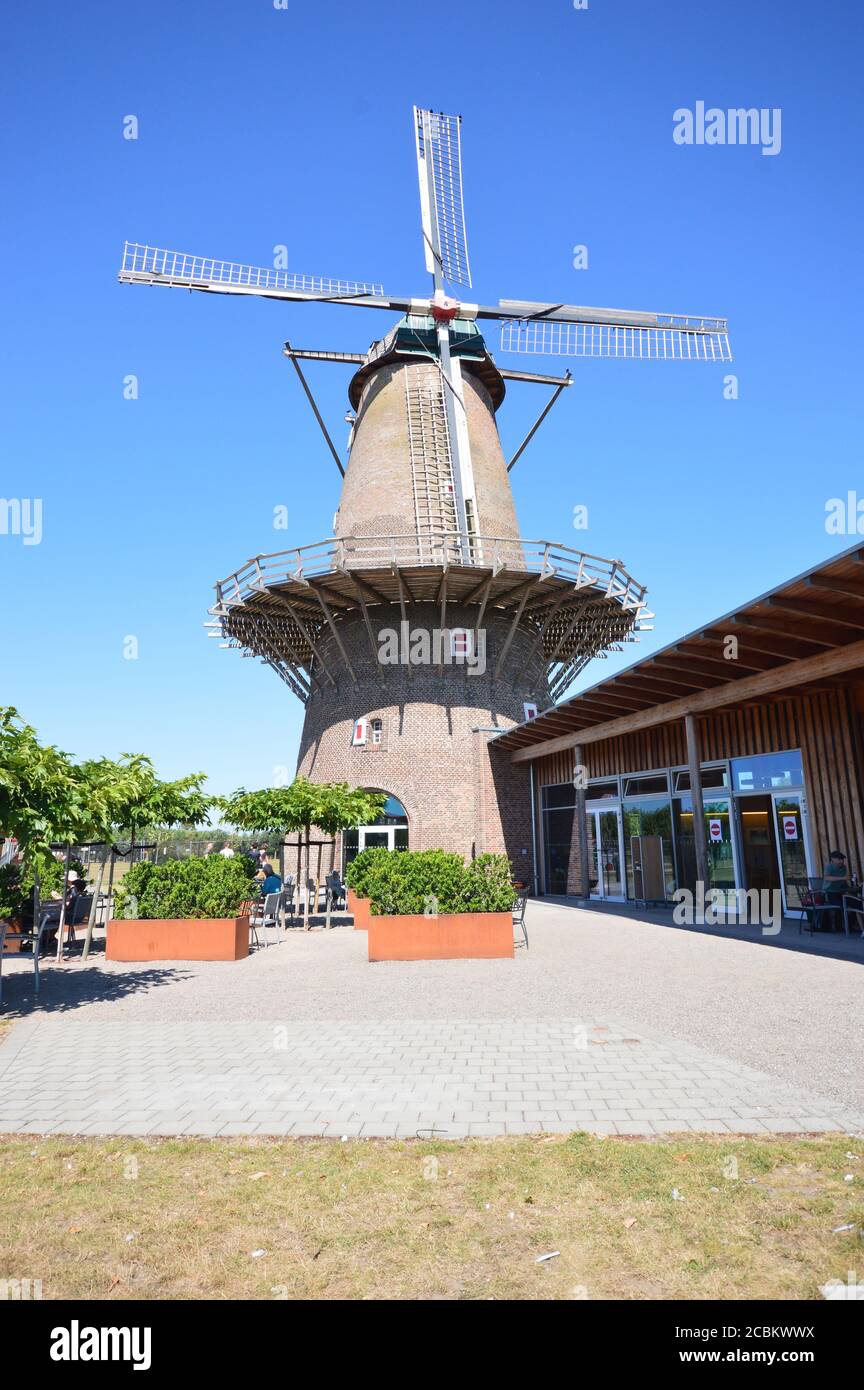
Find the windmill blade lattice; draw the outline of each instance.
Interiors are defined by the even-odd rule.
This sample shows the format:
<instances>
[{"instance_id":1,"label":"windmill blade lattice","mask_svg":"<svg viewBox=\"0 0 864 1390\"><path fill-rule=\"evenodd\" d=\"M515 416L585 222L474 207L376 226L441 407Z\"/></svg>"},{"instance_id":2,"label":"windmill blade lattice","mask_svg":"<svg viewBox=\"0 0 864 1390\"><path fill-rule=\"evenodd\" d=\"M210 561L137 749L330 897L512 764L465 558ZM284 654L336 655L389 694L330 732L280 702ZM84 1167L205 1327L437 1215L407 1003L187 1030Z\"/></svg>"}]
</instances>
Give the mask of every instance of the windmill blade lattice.
<instances>
[{"instance_id":1,"label":"windmill blade lattice","mask_svg":"<svg viewBox=\"0 0 864 1390\"><path fill-rule=\"evenodd\" d=\"M299 298L337 298L364 295L384 297L383 286L376 283L292 273L284 270L257 267L126 242L118 279L128 283L163 283L191 288L254 293L281 292L287 297L295 295Z\"/></svg>"},{"instance_id":2,"label":"windmill blade lattice","mask_svg":"<svg viewBox=\"0 0 864 1390\"><path fill-rule=\"evenodd\" d=\"M428 270L434 273L434 265L429 260L439 259L441 272L449 283L470 288L472 283L468 257L462 185L460 117L438 113L414 107L419 182Z\"/></svg>"},{"instance_id":3,"label":"windmill blade lattice","mask_svg":"<svg viewBox=\"0 0 864 1390\"><path fill-rule=\"evenodd\" d=\"M535 321L521 322L508 320L501 324L500 346L502 351L581 358L608 358L729 362L732 356L726 327L709 330L675 327L642 327L554 321Z\"/></svg>"}]
</instances>

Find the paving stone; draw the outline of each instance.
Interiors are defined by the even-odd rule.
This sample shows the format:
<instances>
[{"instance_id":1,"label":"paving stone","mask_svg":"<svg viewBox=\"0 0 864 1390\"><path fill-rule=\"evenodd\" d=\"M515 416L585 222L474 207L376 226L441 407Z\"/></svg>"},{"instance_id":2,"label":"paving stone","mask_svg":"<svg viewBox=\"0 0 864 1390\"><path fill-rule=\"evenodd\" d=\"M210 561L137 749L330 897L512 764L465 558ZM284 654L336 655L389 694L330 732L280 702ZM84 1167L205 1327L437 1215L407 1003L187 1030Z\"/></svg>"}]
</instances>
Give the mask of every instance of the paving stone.
<instances>
[{"instance_id":1,"label":"paving stone","mask_svg":"<svg viewBox=\"0 0 864 1390\"><path fill-rule=\"evenodd\" d=\"M46 1013L16 1026L0 1048L0 1132L200 1134L393 1135L410 1138L441 1129L449 1135L588 1131L601 1134L707 1131L718 1133L862 1132L864 1118L734 1061L705 1054L687 1044L601 1021L451 1021L285 1022L288 1047L273 1050L273 1022L126 1024L100 1018L78 1019ZM74 1056L88 1083L45 1084L60 1050ZM594 1029L604 1045L581 1050L572 1045L576 1028ZM28 1067L23 1075L18 1060L25 1045Z\"/></svg>"}]
</instances>

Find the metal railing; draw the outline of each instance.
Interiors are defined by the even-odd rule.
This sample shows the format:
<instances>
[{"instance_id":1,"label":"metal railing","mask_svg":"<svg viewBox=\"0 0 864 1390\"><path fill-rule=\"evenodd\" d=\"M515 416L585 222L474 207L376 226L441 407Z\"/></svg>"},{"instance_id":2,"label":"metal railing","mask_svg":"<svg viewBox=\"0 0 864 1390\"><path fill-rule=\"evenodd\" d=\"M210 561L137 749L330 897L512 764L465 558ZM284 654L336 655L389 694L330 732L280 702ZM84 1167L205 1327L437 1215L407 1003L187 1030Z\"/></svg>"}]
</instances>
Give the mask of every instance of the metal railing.
<instances>
[{"instance_id":1,"label":"metal railing","mask_svg":"<svg viewBox=\"0 0 864 1390\"><path fill-rule=\"evenodd\" d=\"M628 610L636 610L636 624L652 616L647 610L645 586L638 584L617 560L609 560L555 542L504 537L468 536L457 532L431 532L421 539L417 534L389 537L355 537L331 538L307 546L255 556L215 585L217 602L211 612L220 617L270 586L304 581L333 572L375 569L436 568L455 566L552 574L581 588L591 588Z\"/></svg>"}]
</instances>

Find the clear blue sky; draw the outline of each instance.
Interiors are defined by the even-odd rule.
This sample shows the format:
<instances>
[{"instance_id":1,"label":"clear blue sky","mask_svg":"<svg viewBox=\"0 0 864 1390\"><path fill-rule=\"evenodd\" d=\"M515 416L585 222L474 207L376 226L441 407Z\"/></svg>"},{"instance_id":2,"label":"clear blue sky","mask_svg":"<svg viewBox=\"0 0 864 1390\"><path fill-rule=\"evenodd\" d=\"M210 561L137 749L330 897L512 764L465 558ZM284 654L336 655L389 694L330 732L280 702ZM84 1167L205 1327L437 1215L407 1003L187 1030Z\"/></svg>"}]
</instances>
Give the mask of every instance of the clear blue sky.
<instances>
[{"instance_id":1,"label":"clear blue sky","mask_svg":"<svg viewBox=\"0 0 864 1390\"><path fill-rule=\"evenodd\" d=\"M569 0L477 0L444 9L409 0L273 7L271 0L151 0L145 7L85 0L80 5L16 6L4 19L4 432L0 497L43 498L44 536L38 547L0 534L0 701L15 704L44 736L78 756L145 750L166 776L206 769L215 790L262 785L295 760L302 709L271 671L207 641L202 626L215 581L253 554L328 536L339 484L281 344L362 351L390 322L372 311L281 304L117 285L116 272L124 238L266 266L285 242L291 270L382 281L392 293L425 294L410 111L413 102L463 114L465 193L476 297L561 299L589 304L728 315L736 361L731 368L678 364L574 363L575 383L513 474L523 533L622 558L650 588L657 629L643 644L586 671L585 684L851 543L825 534L825 499L864 485L861 463L861 5L802 1L593 0L579 13ZM680 147L672 141L673 111L703 100L709 106L782 108L782 152L771 158L752 147ZM542 402L538 388L512 388L499 420L506 447L517 442ZM341 446L347 373L324 365L311 374ZM739 400L723 400L723 370L739 375ZM590 531L572 531L575 504L589 505ZM589 246L589 270L572 269L573 245ZM273 506L288 505L289 531L273 531ZM123 377L139 376L140 399L123 400ZM123 116L139 118L139 140L122 139ZM138 637L139 660L123 659L123 639Z\"/></svg>"}]
</instances>

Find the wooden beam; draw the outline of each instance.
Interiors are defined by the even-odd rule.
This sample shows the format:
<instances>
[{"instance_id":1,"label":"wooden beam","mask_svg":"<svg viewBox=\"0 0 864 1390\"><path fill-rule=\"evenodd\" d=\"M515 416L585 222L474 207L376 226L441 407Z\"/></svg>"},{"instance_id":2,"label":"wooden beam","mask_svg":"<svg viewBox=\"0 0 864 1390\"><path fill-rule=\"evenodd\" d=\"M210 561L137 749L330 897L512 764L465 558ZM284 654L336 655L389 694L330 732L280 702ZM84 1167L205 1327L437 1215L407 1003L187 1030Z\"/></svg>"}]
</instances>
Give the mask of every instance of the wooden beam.
<instances>
[{"instance_id":1,"label":"wooden beam","mask_svg":"<svg viewBox=\"0 0 864 1390\"><path fill-rule=\"evenodd\" d=\"M357 685L357 677L341 639L329 608L324 597L317 587L313 586L313 591L321 607L340 652L354 684Z\"/></svg>"},{"instance_id":2,"label":"wooden beam","mask_svg":"<svg viewBox=\"0 0 864 1390\"><path fill-rule=\"evenodd\" d=\"M563 589L557 597L553 597L552 606L541 626L537 635L530 647L524 663L516 674L516 680L520 681L542 645L549 625L554 617L569 594L568 589Z\"/></svg>"},{"instance_id":3,"label":"wooden beam","mask_svg":"<svg viewBox=\"0 0 864 1390\"><path fill-rule=\"evenodd\" d=\"M394 563L391 567L396 578L398 591L401 619L403 623L408 623L405 600L405 590L407 587L404 582L399 566ZM410 660L410 650L409 653L409 660L406 666L407 675L409 680L412 678L412 668Z\"/></svg>"},{"instance_id":4,"label":"wooden beam","mask_svg":"<svg viewBox=\"0 0 864 1390\"><path fill-rule=\"evenodd\" d=\"M625 691L644 692L650 695L666 695L673 698L682 696L682 682L667 682L655 677L644 677L641 670L630 678L623 678L619 681L613 678L613 683L610 688L613 692L618 689ZM701 688L698 684L684 683L683 690L697 690Z\"/></svg>"},{"instance_id":5,"label":"wooden beam","mask_svg":"<svg viewBox=\"0 0 864 1390\"><path fill-rule=\"evenodd\" d=\"M497 679L507 655L521 617L530 588L541 582L543 575L534 577L532 583L524 588L521 599L514 613L512 621L497 661L493 677Z\"/></svg>"},{"instance_id":6,"label":"wooden beam","mask_svg":"<svg viewBox=\"0 0 864 1390\"><path fill-rule=\"evenodd\" d=\"M769 628L750 616L740 615L732 619L732 623L735 627L744 630L761 651L792 660L798 659L801 644L823 649L833 643L813 640L798 635L794 638L785 635L781 629Z\"/></svg>"},{"instance_id":7,"label":"wooden beam","mask_svg":"<svg viewBox=\"0 0 864 1390\"><path fill-rule=\"evenodd\" d=\"M697 727L694 715L688 712L684 717L690 780L690 790L693 807L693 826L697 876L697 883L703 884L703 893L708 892L709 882L707 844L701 774L701 760Z\"/></svg>"},{"instance_id":8,"label":"wooden beam","mask_svg":"<svg viewBox=\"0 0 864 1390\"><path fill-rule=\"evenodd\" d=\"M864 615L848 617L845 609L832 608L806 600L791 598L772 597L767 600L771 608L816 619L820 622L857 630L864 631Z\"/></svg>"},{"instance_id":9,"label":"wooden beam","mask_svg":"<svg viewBox=\"0 0 864 1390\"><path fill-rule=\"evenodd\" d=\"M513 761L524 761L562 751L580 744L600 741L683 719L686 713L698 714L749 699L757 700L776 692L864 667L864 639L828 652L796 660L749 677L663 705L606 722L585 732L553 739L512 754Z\"/></svg>"},{"instance_id":10,"label":"wooden beam","mask_svg":"<svg viewBox=\"0 0 864 1390\"><path fill-rule=\"evenodd\" d=\"M392 600L371 585L366 580L359 577L356 572L347 568L343 563L336 567L343 576L352 583L358 593L362 593L365 597L377 603L388 604Z\"/></svg>"},{"instance_id":11,"label":"wooden beam","mask_svg":"<svg viewBox=\"0 0 864 1390\"><path fill-rule=\"evenodd\" d=\"M631 694L616 693L611 694L604 691L602 695L585 694L579 697L579 706L587 705L602 710L608 710L610 706L631 710L652 707L657 703L646 691L642 697Z\"/></svg>"},{"instance_id":12,"label":"wooden beam","mask_svg":"<svg viewBox=\"0 0 864 1390\"><path fill-rule=\"evenodd\" d=\"M864 581L856 578L838 579L819 575L808 577L807 583L808 587L813 587L820 590L832 592L864 600Z\"/></svg>"},{"instance_id":13,"label":"wooden beam","mask_svg":"<svg viewBox=\"0 0 864 1390\"><path fill-rule=\"evenodd\" d=\"M707 688L716 683L718 678L715 673L707 673L696 670L691 671L676 667L661 667L653 659L649 659L640 666L640 679L644 672L649 678L653 678L657 675L668 685L689 686L696 689Z\"/></svg>"},{"instance_id":14,"label":"wooden beam","mask_svg":"<svg viewBox=\"0 0 864 1390\"><path fill-rule=\"evenodd\" d=\"M487 593L492 581L503 567L497 560L494 566L489 573L486 574L484 578L465 594L460 597L459 602L465 604L471 603L482 593Z\"/></svg>"},{"instance_id":15,"label":"wooden beam","mask_svg":"<svg viewBox=\"0 0 864 1390\"><path fill-rule=\"evenodd\" d=\"M728 676L734 671L757 672L767 668L766 664L753 664L755 658L749 653L746 660L723 657L700 651L677 650L673 652L659 654L653 658L653 663L659 667L672 663L677 670L684 663L688 669L692 667L707 674L722 671Z\"/></svg>"},{"instance_id":16,"label":"wooden beam","mask_svg":"<svg viewBox=\"0 0 864 1390\"><path fill-rule=\"evenodd\" d=\"M444 644L446 629L446 615L448 572L448 562L445 558L438 597L440 604L440 627L441 635L440 656L438 670L439 675L443 675L444 653Z\"/></svg>"},{"instance_id":17,"label":"wooden beam","mask_svg":"<svg viewBox=\"0 0 864 1390\"><path fill-rule=\"evenodd\" d=\"M586 806L586 796L584 786L580 786L583 780L580 774L576 791L576 804L574 815L576 819L577 843L579 858L579 896L584 899L588 899L590 895ZM581 746L578 742L574 744L574 761L577 769L582 769L585 765Z\"/></svg>"},{"instance_id":18,"label":"wooden beam","mask_svg":"<svg viewBox=\"0 0 864 1390\"><path fill-rule=\"evenodd\" d=\"M334 688L338 688L338 684L320 653L316 644L295 607L281 592L271 589L266 592L287 610L291 618L295 622L326 677Z\"/></svg>"},{"instance_id":19,"label":"wooden beam","mask_svg":"<svg viewBox=\"0 0 864 1390\"><path fill-rule=\"evenodd\" d=\"M373 631L368 613L367 605L361 589L357 588L358 598L362 613L371 651L372 657L377 679L383 690L385 683L379 655L379 651L376 645Z\"/></svg>"}]
</instances>

